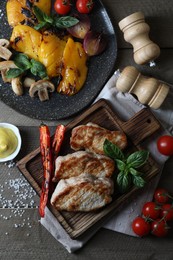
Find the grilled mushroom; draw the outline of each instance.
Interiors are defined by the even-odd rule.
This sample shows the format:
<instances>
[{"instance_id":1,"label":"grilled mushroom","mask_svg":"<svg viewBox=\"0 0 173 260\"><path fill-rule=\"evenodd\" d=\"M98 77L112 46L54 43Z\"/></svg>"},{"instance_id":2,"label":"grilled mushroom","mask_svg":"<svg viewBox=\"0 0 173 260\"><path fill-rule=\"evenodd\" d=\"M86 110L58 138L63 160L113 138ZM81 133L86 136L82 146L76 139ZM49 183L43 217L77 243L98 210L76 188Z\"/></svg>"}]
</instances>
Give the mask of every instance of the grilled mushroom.
<instances>
[{"instance_id":1,"label":"grilled mushroom","mask_svg":"<svg viewBox=\"0 0 173 260\"><path fill-rule=\"evenodd\" d=\"M23 88L21 80L21 77L15 77L17 78L12 78L11 84L12 88L12 89L17 96L19 96L23 95Z\"/></svg>"},{"instance_id":2,"label":"grilled mushroom","mask_svg":"<svg viewBox=\"0 0 173 260\"><path fill-rule=\"evenodd\" d=\"M49 99L49 95L48 92L53 92L55 89L54 85L49 81L47 80L40 80L32 84L29 90L29 94L32 98L33 97L37 94L38 94L38 96L40 100L40 101L44 101Z\"/></svg>"},{"instance_id":3,"label":"grilled mushroom","mask_svg":"<svg viewBox=\"0 0 173 260\"><path fill-rule=\"evenodd\" d=\"M5 60L9 60L12 55L12 52L8 49L10 45L9 41L5 39L0 39L0 58L4 59Z\"/></svg>"},{"instance_id":4,"label":"grilled mushroom","mask_svg":"<svg viewBox=\"0 0 173 260\"><path fill-rule=\"evenodd\" d=\"M10 46L10 42L6 39L0 39L0 46L7 48L11 47Z\"/></svg>"},{"instance_id":5,"label":"grilled mushroom","mask_svg":"<svg viewBox=\"0 0 173 260\"><path fill-rule=\"evenodd\" d=\"M2 77L2 78L5 83L8 82L10 83L11 81L11 79L9 79L6 77L6 73L9 69L13 68L17 68L17 67L14 63L14 62L10 60L8 61L4 61L0 62L0 69Z\"/></svg>"},{"instance_id":6,"label":"grilled mushroom","mask_svg":"<svg viewBox=\"0 0 173 260\"><path fill-rule=\"evenodd\" d=\"M30 88L33 83L35 83L35 80L32 78L27 77L25 78L23 83L24 87L29 88Z\"/></svg>"}]
</instances>

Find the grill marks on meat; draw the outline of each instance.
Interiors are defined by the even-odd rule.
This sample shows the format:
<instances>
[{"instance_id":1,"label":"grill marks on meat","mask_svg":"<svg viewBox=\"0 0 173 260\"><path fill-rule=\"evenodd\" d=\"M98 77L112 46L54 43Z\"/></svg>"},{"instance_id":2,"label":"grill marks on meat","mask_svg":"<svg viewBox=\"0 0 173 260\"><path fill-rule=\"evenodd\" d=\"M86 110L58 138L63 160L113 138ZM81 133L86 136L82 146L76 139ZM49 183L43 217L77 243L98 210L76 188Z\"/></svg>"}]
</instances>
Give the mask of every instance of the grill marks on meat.
<instances>
[{"instance_id":1,"label":"grill marks on meat","mask_svg":"<svg viewBox=\"0 0 173 260\"><path fill-rule=\"evenodd\" d=\"M61 210L77 212L77 211L86 212L97 210L103 207L112 201L113 187L113 182L111 179L115 166L114 161L108 157L104 155L103 146L105 139L107 139L111 142L117 145L120 149L124 149L127 145L127 139L125 134L120 131L111 131L92 123L89 123L85 125L81 125L73 128L70 140L71 148L78 152L76 152L64 156L60 156L56 159L55 166L55 174L53 180L58 183L51 198L51 203L57 210ZM80 150L86 150L84 151L78 151Z\"/></svg>"},{"instance_id":2,"label":"grill marks on meat","mask_svg":"<svg viewBox=\"0 0 173 260\"><path fill-rule=\"evenodd\" d=\"M114 171L114 169L115 165L113 160L106 156L92 153L84 151L80 151L64 156L60 156L56 159L55 166L55 174L53 179L54 183L61 179L66 179L71 177L78 176L83 173L85 172L89 174L91 174L98 177L111 177Z\"/></svg>"},{"instance_id":3,"label":"grill marks on meat","mask_svg":"<svg viewBox=\"0 0 173 260\"><path fill-rule=\"evenodd\" d=\"M99 154L104 154L103 147L104 140L107 139L116 145L121 149L124 149L127 145L127 139L125 134L119 131L111 131L101 127L96 124L90 123L89 123L85 125L76 126L78 127L73 128L71 136L70 141L71 148L75 150L75 151L84 149L87 151L93 152Z\"/></svg>"},{"instance_id":4,"label":"grill marks on meat","mask_svg":"<svg viewBox=\"0 0 173 260\"><path fill-rule=\"evenodd\" d=\"M51 203L57 210L76 211L82 211L86 212L96 210L104 206L112 201L113 187L113 181L109 178L98 178L92 175L84 173L79 176L70 178L65 180L63 179L59 181L53 194L51 198Z\"/></svg>"}]
</instances>

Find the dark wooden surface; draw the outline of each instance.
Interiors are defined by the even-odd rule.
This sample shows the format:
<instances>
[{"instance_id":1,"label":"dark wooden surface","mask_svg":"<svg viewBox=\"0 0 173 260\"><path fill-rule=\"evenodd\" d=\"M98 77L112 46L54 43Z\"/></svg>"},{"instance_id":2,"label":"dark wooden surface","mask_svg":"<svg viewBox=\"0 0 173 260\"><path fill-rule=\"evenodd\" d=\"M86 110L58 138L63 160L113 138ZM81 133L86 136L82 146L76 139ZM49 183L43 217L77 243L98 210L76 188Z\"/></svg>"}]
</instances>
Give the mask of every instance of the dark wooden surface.
<instances>
[{"instance_id":1,"label":"dark wooden surface","mask_svg":"<svg viewBox=\"0 0 173 260\"><path fill-rule=\"evenodd\" d=\"M172 233L168 238L158 239L150 236L146 238L141 239L128 236L102 228L93 237L81 250L74 254L69 254L39 223L38 209L34 207L26 209L22 217L16 215L12 210L2 206L2 199L1 197L0 220L0 259L5 260L18 259L16 260L41 259L81 259L106 259L110 260L114 259L127 260L135 259L148 260L173 260L173 237ZM114 26L116 30L118 46L118 54L115 69L122 68L128 65L134 65L144 74L151 75L169 83L173 84L173 0L102 0L109 13ZM161 48L161 54L156 62L157 66L151 69L148 65L138 66L134 63L131 45L125 42L122 34L118 26L119 21L128 15L137 11L142 11L146 17L146 21L151 27L150 38L158 44ZM15 112L0 101L0 121L12 123L18 125L21 131L23 142L22 149L17 159L19 159L38 147L38 142L33 141L38 139L38 127L40 122L27 117ZM8 185L10 180L21 178L19 171L16 167L10 168L8 164L0 164L0 189L4 199L9 200L13 191ZM160 184L172 191L173 176L172 172L173 164L173 159L170 157L164 168ZM52 127L61 122L48 122ZM38 197L34 196L35 205L38 205ZM20 224L16 229L16 223Z\"/></svg>"}]
</instances>

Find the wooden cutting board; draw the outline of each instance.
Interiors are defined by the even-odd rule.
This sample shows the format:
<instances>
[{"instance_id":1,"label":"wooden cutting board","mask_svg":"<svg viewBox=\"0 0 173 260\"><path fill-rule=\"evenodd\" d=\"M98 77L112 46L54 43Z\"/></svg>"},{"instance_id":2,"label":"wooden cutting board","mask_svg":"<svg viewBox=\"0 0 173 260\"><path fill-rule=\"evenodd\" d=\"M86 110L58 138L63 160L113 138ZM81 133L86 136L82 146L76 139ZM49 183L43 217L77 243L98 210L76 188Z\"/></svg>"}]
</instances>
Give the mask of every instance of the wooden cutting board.
<instances>
[{"instance_id":1,"label":"wooden cutting board","mask_svg":"<svg viewBox=\"0 0 173 260\"><path fill-rule=\"evenodd\" d=\"M145 138L149 137L158 130L161 126L149 109L144 109L136 114L126 122L122 121L115 112L113 112L108 102L103 99L101 99L73 121L67 125L67 129L60 154L63 155L73 152L70 147L69 143L71 131L75 126L92 122L97 124L110 130L120 130L126 133L128 140L128 151L131 152L142 148L140 144ZM88 230L97 222L102 221L110 216L120 209L121 206L128 202L131 197L137 193L139 189L132 187L127 194L119 194L113 197L113 201L107 206L96 212L86 213L60 212L55 209L48 202L48 207L69 235L74 239L78 237ZM43 178L43 173L40 152L40 148L38 148L19 161L17 165L19 169L23 174L38 194L40 197L41 191L41 186ZM145 173L145 179L148 183L159 171L159 167L154 160L150 157L147 164L141 170Z\"/></svg>"}]
</instances>

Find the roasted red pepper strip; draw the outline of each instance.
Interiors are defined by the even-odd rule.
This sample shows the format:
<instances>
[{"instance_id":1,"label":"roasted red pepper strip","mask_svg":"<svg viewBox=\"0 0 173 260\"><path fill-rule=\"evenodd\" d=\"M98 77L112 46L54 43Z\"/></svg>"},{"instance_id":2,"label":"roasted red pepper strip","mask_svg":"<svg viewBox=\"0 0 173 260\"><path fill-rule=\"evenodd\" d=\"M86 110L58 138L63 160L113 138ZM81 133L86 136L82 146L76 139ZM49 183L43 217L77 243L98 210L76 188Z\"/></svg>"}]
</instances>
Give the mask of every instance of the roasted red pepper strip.
<instances>
[{"instance_id":1,"label":"roasted red pepper strip","mask_svg":"<svg viewBox=\"0 0 173 260\"><path fill-rule=\"evenodd\" d=\"M56 128L55 133L52 144L53 151L54 157L55 160L56 158L57 157L60 150L60 148L62 144L64 137L65 131L66 129L64 125L58 125Z\"/></svg>"},{"instance_id":2,"label":"roasted red pepper strip","mask_svg":"<svg viewBox=\"0 0 173 260\"><path fill-rule=\"evenodd\" d=\"M53 164L52 159L52 155L51 142L50 133L49 129L47 125L42 124L39 129L40 129L40 150L42 159L43 169L43 176L42 191L41 195L40 200L39 212L41 217L44 217L45 213L45 208L47 203L49 191L50 182L52 175Z\"/></svg>"}]
</instances>

